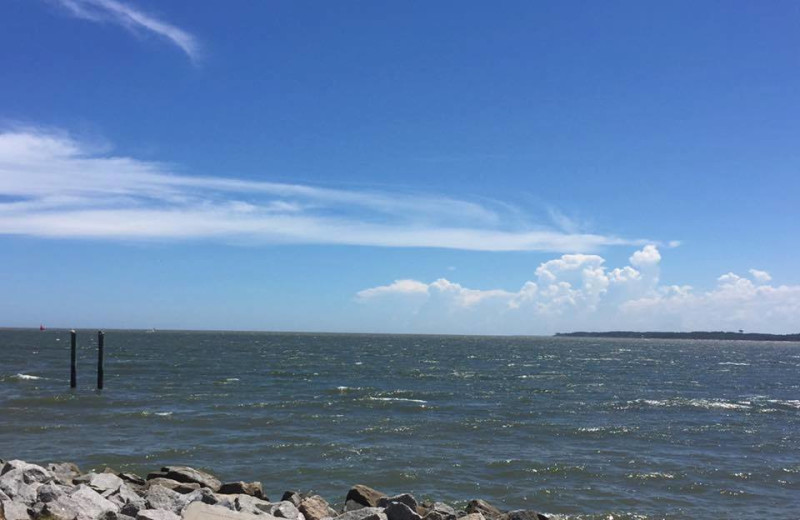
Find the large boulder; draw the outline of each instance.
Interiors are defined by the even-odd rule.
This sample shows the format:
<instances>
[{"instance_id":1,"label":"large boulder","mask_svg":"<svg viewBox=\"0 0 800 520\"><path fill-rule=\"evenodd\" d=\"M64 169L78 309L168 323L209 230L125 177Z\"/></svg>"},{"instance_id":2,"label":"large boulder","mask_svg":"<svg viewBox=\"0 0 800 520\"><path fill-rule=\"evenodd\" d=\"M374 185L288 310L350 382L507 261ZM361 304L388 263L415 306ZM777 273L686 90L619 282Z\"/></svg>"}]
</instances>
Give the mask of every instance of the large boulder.
<instances>
[{"instance_id":1,"label":"large boulder","mask_svg":"<svg viewBox=\"0 0 800 520\"><path fill-rule=\"evenodd\" d=\"M80 485L69 494L64 494L45 504L37 511L37 518L56 520L95 520L100 516L109 512L119 513L119 507L86 485Z\"/></svg>"},{"instance_id":2,"label":"large boulder","mask_svg":"<svg viewBox=\"0 0 800 520\"><path fill-rule=\"evenodd\" d=\"M504 513L496 507L481 499L476 499L469 502L465 510L468 514L477 513L481 513L486 518L493 520L501 517Z\"/></svg>"},{"instance_id":3,"label":"large boulder","mask_svg":"<svg viewBox=\"0 0 800 520\"><path fill-rule=\"evenodd\" d=\"M388 504L384 511L385 515L388 520L421 520L421 518L416 511L410 507L405 503L397 501L393 501Z\"/></svg>"},{"instance_id":4,"label":"large boulder","mask_svg":"<svg viewBox=\"0 0 800 520\"><path fill-rule=\"evenodd\" d=\"M144 486L146 483L145 479L136 474L132 473L120 473L116 476L118 476L124 481L130 484L133 484L137 486Z\"/></svg>"},{"instance_id":5,"label":"large boulder","mask_svg":"<svg viewBox=\"0 0 800 520\"><path fill-rule=\"evenodd\" d=\"M241 481L237 482L225 483L221 485L217 492L221 494L241 494L253 496L259 499L268 501L269 500L264 493L261 482L254 481L249 483Z\"/></svg>"},{"instance_id":6,"label":"large boulder","mask_svg":"<svg viewBox=\"0 0 800 520\"><path fill-rule=\"evenodd\" d=\"M64 485L72 485L73 483L72 479L80 475L81 472L78 466L73 463L65 462L60 463L52 463L47 465L47 469L54 477L57 482Z\"/></svg>"},{"instance_id":7,"label":"large boulder","mask_svg":"<svg viewBox=\"0 0 800 520\"><path fill-rule=\"evenodd\" d=\"M136 520L180 520L180 516L170 511L154 509L146 509L139 511L136 517Z\"/></svg>"},{"instance_id":8,"label":"large boulder","mask_svg":"<svg viewBox=\"0 0 800 520\"><path fill-rule=\"evenodd\" d=\"M269 520L275 517L264 515L253 515L241 512L234 511L220 506L205 504L201 502L195 502L188 505L182 514L183 520Z\"/></svg>"},{"instance_id":9,"label":"large boulder","mask_svg":"<svg viewBox=\"0 0 800 520\"><path fill-rule=\"evenodd\" d=\"M211 505L215 505L221 503L220 497L207 488L201 488L183 496L187 504L187 505L196 502L200 502ZM236 508L233 501L229 501L229 504L224 504L224 506L232 510ZM227 498L225 498L226 502Z\"/></svg>"},{"instance_id":10,"label":"large boulder","mask_svg":"<svg viewBox=\"0 0 800 520\"><path fill-rule=\"evenodd\" d=\"M384 512L384 508L374 507L362 507L362 508L344 513L335 518L338 520L387 520L387 516Z\"/></svg>"},{"instance_id":11,"label":"large boulder","mask_svg":"<svg viewBox=\"0 0 800 520\"><path fill-rule=\"evenodd\" d=\"M467 515L461 517L460 520L485 520L485 517L479 512L474 512L476 513L472 513L466 514Z\"/></svg>"},{"instance_id":12,"label":"large boulder","mask_svg":"<svg viewBox=\"0 0 800 520\"><path fill-rule=\"evenodd\" d=\"M282 496L281 501L289 501L298 508L302 501L303 497L300 492L292 491L286 491Z\"/></svg>"},{"instance_id":13,"label":"large boulder","mask_svg":"<svg viewBox=\"0 0 800 520\"><path fill-rule=\"evenodd\" d=\"M0 471L0 491L15 501L24 503L29 506L36 502L38 488L44 483L51 482L54 478L52 473L40 466L33 464L29 464L20 460L12 460L5 463Z\"/></svg>"},{"instance_id":14,"label":"large boulder","mask_svg":"<svg viewBox=\"0 0 800 520\"><path fill-rule=\"evenodd\" d=\"M246 513L256 515L266 514L269 508L272 504L268 502L246 494L241 494L237 495L229 495L229 497L234 497L235 510Z\"/></svg>"},{"instance_id":15,"label":"large boulder","mask_svg":"<svg viewBox=\"0 0 800 520\"><path fill-rule=\"evenodd\" d=\"M123 485L123 480L115 474L103 472L105 473L93 474L88 482L89 487L101 494L109 492L114 493Z\"/></svg>"},{"instance_id":16,"label":"large boulder","mask_svg":"<svg viewBox=\"0 0 800 520\"><path fill-rule=\"evenodd\" d=\"M123 483L116 492L107 497L110 501L114 503L119 507L122 514L133 517L136 517L139 511L146 509L146 500L137 494L131 487L124 483Z\"/></svg>"},{"instance_id":17,"label":"large boulder","mask_svg":"<svg viewBox=\"0 0 800 520\"><path fill-rule=\"evenodd\" d=\"M187 503L183 495L174 491L159 485L155 485L148 488L144 496L146 503L148 509L159 509L171 511L179 515Z\"/></svg>"},{"instance_id":18,"label":"large boulder","mask_svg":"<svg viewBox=\"0 0 800 520\"><path fill-rule=\"evenodd\" d=\"M11 520L30 520L30 515L28 509L25 505L9 500L0 500L0 519Z\"/></svg>"},{"instance_id":19,"label":"large boulder","mask_svg":"<svg viewBox=\"0 0 800 520\"><path fill-rule=\"evenodd\" d=\"M305 520L305 517L293 503L289 501L280 501L282 502L272 503L267 509L267 513L273 516L289 520Z\"/></svg>"},{"instance_id":20,"label":"large boulder","mask_svg":"<svg viewBox=\"0 0 800 520\"><path fill-rule=\"evenodd\" d=\"M547 516L532 510L515 510L509 512L503 516L502 520L549 520Z\"/></svg>"},{"instance_id":21,"label":"large boulder","mask_svg":"<svg viewBox=\"0 0 800 520\"><path fill-rule=\"evenodd\" d=\"M383 493L365 485L357 484L348 491L345 502L353 502L361 505L365 507L378 507L378 501L382 498L387 496Z\"/></svg>"},{"instance_id":22,"label":"large boulder","mask_svg":"<svg viewBox=\"0 0 800 520\"><path fill-rule=\"evenodd\" d=\"M383 497L378 500L378 507L382 507L386 508L392 503L401 503L407 505L411 510L416 512L418 504L415 498L411 494L406 493L402 494L389 497Z\"/></svg>"},{"instance_id":23,"label":"large boulder","mask_svg":"<svg viewBox=\"0 0 800 520\"><path fill-rule=\"evenodd\" d=\"M18 460L12 460L4 463L0 472L0 476L5 476L11 478L8 474L18 475L26 484L30 484L36 482L42 483L50 481L54 478L53 474L44 468L34 464L30 464L24 461Z\"/></svg>"},{"instance_id":24,"label":"large boulder","mask_svg":"<svg viewBox=\"0 0 800 520\"><path fill-rule=\"evenodd\" d=\"M159 485L182 494L187 494L199 489L201 489L201 485L195 482L187 483L174 480L169 478L159 477L147 481L146 486L146 490L153 486Z\"/></svg>"},{"instance_id":25,"label":"large boulder","mask_svg":"<svg viewBox=\"0 0 800 520\"><path fill-rule=\"evenodd\" d=\"M428 508L427 512L423 518L425 520L455 520L457 516L455 509L447 504L440 502L435 502Z\"/></svg>"},{"instance_id":26,"label":"large boulder","mask_svg":"<svg viewBox=\"0 0 800 520\"><path fill-rule=\"evenodd\" d=\"M321 520L328 517L335 517L338 513L329 506L328 502L318 495L303 498L298 508L302 514L303 514L306 520Z\"/></svg>"},{"instance_id":27,"label":"large boulder","mask_svg":"<svg viewBox=\"0 0 800 520\"><path fill-rule=\"evenodd\" d=\"M216 492L221 487L221 483L217 478L210 474L190 467L182 466L168 466L162 468L165 477L179 482L200 484L202 487L206 487Z\"/></svg>"}]
</instances>

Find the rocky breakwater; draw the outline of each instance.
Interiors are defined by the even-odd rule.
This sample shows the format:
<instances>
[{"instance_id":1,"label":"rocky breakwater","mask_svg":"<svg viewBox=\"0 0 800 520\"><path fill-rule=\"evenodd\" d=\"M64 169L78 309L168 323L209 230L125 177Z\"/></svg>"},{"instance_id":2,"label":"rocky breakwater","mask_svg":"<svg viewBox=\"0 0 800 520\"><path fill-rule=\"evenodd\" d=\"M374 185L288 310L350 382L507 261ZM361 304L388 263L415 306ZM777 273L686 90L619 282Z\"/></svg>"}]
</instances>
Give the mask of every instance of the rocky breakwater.
<instances>
[{"instance_id":1,"label":"rocky breakwater","mask_svg":"<svg viewBox=\"0 0 800 520\"><path fill-rule=\"evenodd\" d=\"M0 461L0 520L360 520L547 520L547 516L528 510L503 511L482 500L471 500L462 511L441 502L418 502L410 493L390 496L363 485L355 485L346 495L342 506L337 509L319 495L288 491L283 494L280 501L270 501L259 482L222 482L211 474L186 466L168 466L143 478L132 473L119 473L107 468L102 472L82 473L76 465L69 463L55 463L42 466L18 460Z\"/></svg>"}]
</instances>

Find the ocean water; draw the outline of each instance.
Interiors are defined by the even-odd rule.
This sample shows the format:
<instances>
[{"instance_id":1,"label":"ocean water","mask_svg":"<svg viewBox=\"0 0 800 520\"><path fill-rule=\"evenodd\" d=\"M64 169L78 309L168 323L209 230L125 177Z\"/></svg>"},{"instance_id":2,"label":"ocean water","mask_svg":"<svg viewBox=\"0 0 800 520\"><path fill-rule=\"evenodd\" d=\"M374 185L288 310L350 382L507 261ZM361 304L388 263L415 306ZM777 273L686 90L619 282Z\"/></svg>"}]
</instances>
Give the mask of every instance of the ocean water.
<instances>
[{"instance_id":1,"label":"ocean water","mask_svg":"<svg viewBox=\"0 0 800 520\"><path fill-rule=\"evenodd\" d=\"M412 492L418 499L431 498L457 504L481 497L503 508L529 508L570 518L800 518L800 344L703 341L618 340L543 338L190 332L106 332L106 390L95 392L95 334L79 330L78 390L69 391L69 335L64 331L24 331L0 330L0 457L38 461L75 460L84 469L109 467L142 473L172 462L210 469L224 480L260 480L271 498L289 489L312 490L339 504L350 485L361 482L389 493Z\"/></svg>"}]
</instances>

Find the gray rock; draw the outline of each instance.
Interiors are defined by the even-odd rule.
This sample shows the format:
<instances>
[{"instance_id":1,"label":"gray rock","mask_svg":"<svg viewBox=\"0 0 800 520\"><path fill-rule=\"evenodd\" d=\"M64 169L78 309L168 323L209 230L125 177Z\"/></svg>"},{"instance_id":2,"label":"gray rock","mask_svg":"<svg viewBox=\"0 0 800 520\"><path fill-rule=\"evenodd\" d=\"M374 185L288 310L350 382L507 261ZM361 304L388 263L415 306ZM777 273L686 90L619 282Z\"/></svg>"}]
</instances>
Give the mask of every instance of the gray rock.
<instances>
[{"instance_id":1,"label":"gray rock","mask_svg":"<svg viewBox=\"0 0 800 520\"><path fill-rule=\"evenodd\" d=\"M187 503L184 495L172 490L159 485L155 485L148 488L144 496L148 509L158 509L167 510L179 515Z\"/></svg>"},{"instance_id":2,"label":"gray rock","mask_svg":"<svg viewBox=\"0 0 800 520\"><path fill-rule=\"evenodd\" d=\"M0 476L8 476L10 472L19 475L26 484L30 484L36 482L43 483L53 480L53 474L42 467L34 464L30 464L20 460L12 460L5 463L0 471Z\"/></svg>"},{"instance_id":3,"label":"gray rock","mask_svg":"<svg viewBox=\"0 0 800 520\"><path fill-rule=\"evenodd\" d=\"M385 509L384 512L388 520L421 520L421 518L414 509L410 507L405 503L397 501L391 501Z\"/></svg>"},{"instance_id":4,"label":"gray rock","mask_svg":"<svg viewBox=\"0 0 800 520\"><path fill-rule=\"evenodd\" d=\"M201 489L200 483L185 483L162 477L158 477L147 481L146 489L155 485L159 485L182 494L187 494L193 491Z\"/></svg>"},{"instance_id":5,"label":"gray rock","mask_svg":"<svg viewBox=\"0 0 800 520\"><path fill-rule=\"evenodd\" d=\"M179 520L180 518L178 515L170 511L154 509L146 509L139 512L136 517L136 520Z\"/></svg>"},{"instance_id":6,"label":"gray rock","mask_svg":"<svg viewBox=\"0 0 800 520\"><path fill-rule=\"evenodd\" d=\"M219 504L221 498L218 496L208 488L201 488L185 495L184 496L187 505L197 501L211 505ZM230 505L231 510L235 507L232 501Z\"/></svg>"},{"instance_id":7,"label":"gray rock","mask_svg":"<svg viewBox=\"0 0 800 520\"><path fill-rule=\"evenodd\" d=\"M132 473L119 473L118 476L124 481L128 483L140 486L144 486L146 483L145 479L136 474Z\"/></svg>"},{"instance_id":8,"label":"gray rock","mask_svg":"<svg viewBox=\"0 0 800 520\"><path fill-rule=\"evenodd\" d=\"M428 511L423 518L425 520L455 520L457 516L455 509L447 504L440 502L435 502L430 506Z\"/></svg>"},{"instance_id":9,"label":"gray rock","mask_svg":"<svg viewBox=\"0 0 800 520\"><path fill-rule=\"evenodd\" d=\"M120 512L125 515L135 517L140 510L146 509L146 500L140 496L130 487L127 484L123 483L116 492L108 497L109 500L114 503L120 508Z\"/></svg>"},{"instance_id":10,"label":"gray rock","mask_svg":"<svg viewBox=\"0 0 800 520\"><path fill-rule=\"evenodd\" d=\"M37 511L36 518L45 518L55 520L95 520L100 516L109 512L117 513L119 509L117 505L104 498L97 492L85 485L81 485L69 494L65 493L46 503Z\"/></svg>"},{"instance_id":11,"label":"gray rock","mask_svg":"<svg viewBox=\"0 0 800 520\"><path fill-rule=\"evenodd\" d=\"M298 508L303 498L299 492L291 491L286 491L282 496L281 501L289 501Z\"/></svg>"},{"instance_id":12,"label":"gray rock","mask_svg":"<svg viewBox=\"0 0 800 520\"><path fill-rule=\"evenodd\" d=\"M188 483L197 483L214 491L218 491L221 486L221 482L217 478L210 474L190 467L182 466L169 466L162 468L162 472L166 473L165 477L181 482Z\"/></svg>"},{"instance_id":13,"label":"gray rock","mask_svg":"<svg viewBox=\"0 0 800 520\"><path fill-rule=\"evenodd\" d=\"M387 516L384 512L384 509L377 507L364 507L359 509L348 512L338 516L335 520L387 520Z\"/></svg>"},{"instance_id":14,"label":"gray rock","mask_svg":"<svg viewBox=\"0 0 800 520\"><path fill-rule=\"evenodd\" d=\"M26 506L20 503L9 500L2 500L0 503L0 518L5 518L5 520L30 520L30 515Z\"/></svg>"},{"instance_id":15,"label":"gray rock","mask_svg":"<svg viewBox=\"0 0 800 520\"><path fill-rule=\"evenodd\" d=\"M269 500L264 493L261 482L254 481L249 483L241 481L237 482L226 483L222 484L217 492L221 494L243 494L252 496L262 500Z\"/></svg>"},{"instance_id":16,"label":"gray rock","mask_svg":"<svg viewBox=\"0 0 800 520\"><path fill-rule=\"evenodd\" d=\"M416 500L412 495L406 493L404 494L397 495L390 497L383 497L378 500L378 507L382 507L386 508L390 504L395 502L404 504L408 506L412 511L416 512L418 504Z\"/></svg>"},{"instance_id":17,"label":"gray rock","mask_svg":"<svg viewBox=\"0 0 800 520\"><path fill-rule=\"evenodd\" d=\"M77 465L67 462L63 462L61 463L52 463L47 465L47 470L53 474L54 478L58 483L66 485L72 485L73 481L72 479L80 475L80 470Z\"/></svg>"},{"instance_id":18,"label":"gray rock","mask_svg":"<svg viewBox=\"0 0 800 520\"><path fill-rule=\"evenodd\" d=\"M270 504L270 505L266 512L271 515L279 518L283 518L289 520L305 520L305 517L293 503L288 500Z\"/></svg>"},{"instance_id":19,"label":"gray rock","mask_svg":"<svg viewBox=\"0 0 800 520\"><path fill-rule=\"evenodd\" d=\"M275 518L267 515L254 515L230 510L223 507L205 504L201 502L194 502L185 509L182 515L183 520L271 520Z\"/></svg>"},{"instance_id":20,"label":"gray rock","mask_svg":"<svg viewBox=\"0 0 800 520\"><path fill-rule=\"evenodd\" d=\"M386 495L381 492L364 485L357 484L349 490L345 499L345 502L352 501L367 507L377 507L381 498L386 497Z\"/></svg>"},{"instance_id":21,"label":"gray rock","mask_svg":"<svg viewBox=\"0 0 800 520\"><path fill-rule=\"evenodd\" d=\"M5 475L0 478L0 491L3 491L9 498L15 502L30 506L36 502L38 497L38 489L43 484L35 482L31 484L24 483L21 478L13 478L13 475L9 473L12 477L4 481Z\"/></svg>"},{"instance_id":22,"label":"gray rock","mask_svg":"<svg viewBox=\"0 0 800 520\"><path fill-rule=\"evenodd\" d=\"M306 520L321 520L327 517L335 517L338 513L329 506L328 502L318 495L303 498L298 508L302 514L303 514Z\"/></svg>"},{"instance_id":23,"label":"gray rock","mask_svg":"<svg viewBox=\"0 0 800 520\"><path fill-rule=\"evenodd\" d=\"M535 511L531 510L515 510L509 512L503 516L503 520L549 520L548 517Z\"/></svg>"},{"instance_id":24,"label":"gray rock","mask_svg":"<svg viewBox=\"0 0 800 520\"><path fill-rule=\"evenodd\" d=\"M108 511L100 515L96 520L135 520L135 516L128 515L121 513L116 513L112 511Z\"/></svg>"},{"instance_id":25,"label":"gray rock","mask_svg":"<svg viewBox=\"0 0 800 520\"><path fill-rule=\"evenodd\" d=\"M92 475L88 483L90 487L101 494L109 491L116 492L123 484L123 480L115 474L103 472L105 473L96 474Z\"/></svg>"},{"instance_id":26,"label":"gray rock","mask_svg":"<svg viewBox=\"0 0 800 520\"><path fill-rule=\"evenodd\" d=\"M462 517L461 516L461 520L485 520L485 518L481 513L477 512L473 513L470 513Z\"/></svg>"},{"instance_id":27,"label":"gray rock","mask_svg":"<svg viewBox=\"0 0 800 520\"><path fill-rule=\"evenodd\" d=\"M238 495L228 495L229 497L233 497L236 511L256 515L266 514L268 509L272 504L266 501L244 494L240 494Z\"/></svg>"},{"instance_id":28,"label":"gray rock","mask_svg":"<svg viewBox=\"0 0 800 520\"><path fill-rule=\"evenodd\" d=\"M479 499L475 499L470 501L465 509L468 514L476 513L477 512L482 514L485 518L492 519L496 519L503 515L502 511L483 500Z\"/></svg>"},{"instance_id":29,"label":"gray rock","mask_svg":"<svg viewBox=\"0 0 800 520\"><path fill-rule=\"evenodd\" d=\"M41 503L47 503L56 500L70 491L69 487L52 483L48 483L40 486L37 490L37 501Z\"/></svg>"},{"instance_id":30,"label":"gray rock","mask_svg":"<svg viewBox=\"0 0 800 520\"><path fill-rule=\"evenodd\" d=\"M345 504L343 508L343 513L347 513L348 512L353 511L364 508L365 507L369 507L357 502L353 500L346 500Z\"/></svg>"}]
</instances>

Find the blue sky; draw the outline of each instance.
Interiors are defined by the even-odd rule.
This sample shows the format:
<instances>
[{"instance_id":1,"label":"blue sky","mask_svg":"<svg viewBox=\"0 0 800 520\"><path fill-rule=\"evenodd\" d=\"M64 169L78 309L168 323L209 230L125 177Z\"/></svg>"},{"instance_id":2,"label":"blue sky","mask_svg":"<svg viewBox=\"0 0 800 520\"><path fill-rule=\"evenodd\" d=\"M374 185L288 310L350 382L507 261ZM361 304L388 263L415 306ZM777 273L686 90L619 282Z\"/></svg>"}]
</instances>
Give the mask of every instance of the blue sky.
<instances>
[{"instance_id":1,"label":"blue sky","mask_svg":"<svg viewBox=\"0 0 800 520\"><path fill-rule=\"evenodd\" d=\"M800 323L799 233L800 6L793 2L502 2L320 2L280 1L239 3L100 0L13 0L0 4L0 313L4 326L74 326L537 334L580 329L739 329L790 332Z\"/></svg>"}]
</instances>

